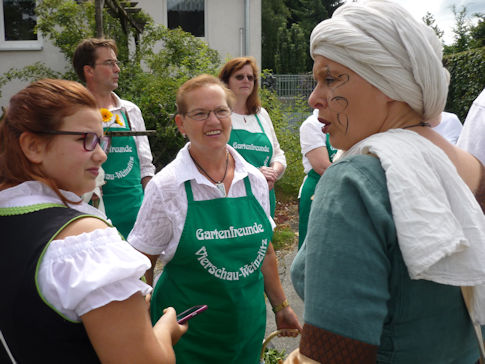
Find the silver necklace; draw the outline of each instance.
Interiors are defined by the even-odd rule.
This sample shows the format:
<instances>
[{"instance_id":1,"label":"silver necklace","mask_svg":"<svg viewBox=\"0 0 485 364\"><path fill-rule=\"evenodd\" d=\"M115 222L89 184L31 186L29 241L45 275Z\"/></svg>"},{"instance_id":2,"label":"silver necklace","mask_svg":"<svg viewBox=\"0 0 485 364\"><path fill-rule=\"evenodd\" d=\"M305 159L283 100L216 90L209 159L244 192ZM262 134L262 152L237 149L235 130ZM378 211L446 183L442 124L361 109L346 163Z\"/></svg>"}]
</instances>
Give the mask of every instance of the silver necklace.
<instances>
[{"instance_id":1,"label":"silver necklace","mask_svg":"<svg viewBox=\"0 0 485 364\"><path fill-rule=\"evenodd\" d=\"M227 174L228 167L229 155L228 151L226 149L226 158L225 169L224 174L221 180L219 181L214 180L202 167L192 155L189 149L189 154L194 163L200 171L204 173L210 180L210 181L214 183L216 187L222 194L225 198L227 196L225 187L224 183L223 183Z\"/></svg>"}]
</instances>

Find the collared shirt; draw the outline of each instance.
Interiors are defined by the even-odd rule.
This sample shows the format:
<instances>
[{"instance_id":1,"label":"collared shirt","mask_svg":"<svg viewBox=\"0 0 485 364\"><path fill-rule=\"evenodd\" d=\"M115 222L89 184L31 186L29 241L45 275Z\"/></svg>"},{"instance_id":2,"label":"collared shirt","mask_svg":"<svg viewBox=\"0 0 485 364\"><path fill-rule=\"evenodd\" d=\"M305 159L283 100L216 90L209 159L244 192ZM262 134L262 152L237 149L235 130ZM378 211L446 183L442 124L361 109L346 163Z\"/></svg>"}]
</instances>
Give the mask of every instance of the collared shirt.
<instances>
[{"instance_id":1,"label":"collared shirt","mask_svg":"<svg viewBox=\"0 0 485 364\"><path fill-rule=\"evenodd\" d=\"M147 136L137 136L134 137L138 152L138 158L139 156L141 178L154 175L155 171L155 167L152 162L153 158ZM110 109L110 111L117 111L124 107L128 115L131 125L131 130L136 131L145 131L146 129L142 114L139 108L134 103L120 98L113 92L112 94L115 101L115 107Z\"/></svg>"},{"instance_id":2,"label":"collared shirt","mask_svg":"<svg viewBox=\"0 0 485 364\"><path fill-rule=\"evenodd\" d=\"M311 115L301 124L300 129L300 141L302 157L302 161L304 168L304 173L308 174L312 167L309 160L306 156L307 153L317 148L326 146L326 134L324 134L322 130L323 124L318 121L318 109L315 109Z\"/></svg>"},{"instance_id":3,"label":"collared shirt","mask_svg":"<svg viewBox=\"0 0 485 364\"><path fill-rule=\"evenodd\" d=\"M135 225L128 238L129 243L138 250L151 255L160 255L160 260L166 264L173 258L181 236L187 213L187 200L184 182L190 180L195 201L213 199L222 197L220 192L215 185L199 172L192 160L188 151L190 144L189 142L177 154L176 159L155 175L146 187L144 200L139 212ZM246 196L244 177L249 176L252 192L263 208L274 229L275 225L269 214L269 192L266 180L260 171L248 163L231 146L226 147L235 160L235 168L233 180L230 188L227 197L237 197Z\"/></svg>"}]
</instances>

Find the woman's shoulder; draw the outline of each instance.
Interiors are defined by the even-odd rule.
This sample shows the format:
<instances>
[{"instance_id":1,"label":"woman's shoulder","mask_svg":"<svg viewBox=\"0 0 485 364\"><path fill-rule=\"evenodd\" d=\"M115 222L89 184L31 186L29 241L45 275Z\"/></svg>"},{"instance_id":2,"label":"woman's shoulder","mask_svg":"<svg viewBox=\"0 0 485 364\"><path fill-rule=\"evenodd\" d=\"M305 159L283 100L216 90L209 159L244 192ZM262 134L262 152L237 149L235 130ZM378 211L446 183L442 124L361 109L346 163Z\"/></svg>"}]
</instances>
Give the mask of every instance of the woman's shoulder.
<instances>
[{"instance_id":1,"label":"woman's shoulder","mask_svg":"<svg viewBox=\"0 0 485 364\"><path fill-rule=\"evenodd\" d=\"M379 159L373 155L365 154L360 154L358 155L346 156L329 166L322 177L322 180L328 181L334 185L341 185L343 181L349 182L358 188L370 188L374 190L387 190L387 182L384 169L383 169Z\"/></svg>"},{"instance_id":2,"label":"woman's shoulder","mask_svg":"<svg viewBox=\"0 0 485 364\"><path fill-rule=\"evenodd\" d=\"M99 218L92 216L86 216L75 220L70 223L63 229L57 234L56 239L63 239L69 236L79 235L83 233L90 233L98 229L105 229L110 226L103 220Z\"/></svg>"}]
</instances>

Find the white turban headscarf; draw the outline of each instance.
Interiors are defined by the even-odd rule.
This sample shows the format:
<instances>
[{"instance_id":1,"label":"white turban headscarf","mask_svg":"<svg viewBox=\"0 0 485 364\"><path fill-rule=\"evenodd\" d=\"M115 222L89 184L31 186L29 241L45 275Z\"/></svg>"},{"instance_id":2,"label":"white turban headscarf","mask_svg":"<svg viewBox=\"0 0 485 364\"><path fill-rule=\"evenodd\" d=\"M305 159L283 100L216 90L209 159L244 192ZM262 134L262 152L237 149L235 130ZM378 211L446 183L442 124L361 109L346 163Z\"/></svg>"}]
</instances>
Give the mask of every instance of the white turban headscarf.
<instances>
[{"instance_id":1,"label":"white turban headscarf","mask_svg":"<svg viewBox=\"0 0 485 364\"><path fill-rule=\"evenodd\" d=\"M310 38L310 50L312 58L319 54L352 70L393 100L406 102L411 108L423 116L424 120L432 119L444 110L448 92L449 74L442 64L442 45L432 29L424 24L415 20L410 13L396 3L385 0L370 0L365 3L349 3L338 8L330 19L324 20L315 27Z\"/></svg>"}]
</instances>

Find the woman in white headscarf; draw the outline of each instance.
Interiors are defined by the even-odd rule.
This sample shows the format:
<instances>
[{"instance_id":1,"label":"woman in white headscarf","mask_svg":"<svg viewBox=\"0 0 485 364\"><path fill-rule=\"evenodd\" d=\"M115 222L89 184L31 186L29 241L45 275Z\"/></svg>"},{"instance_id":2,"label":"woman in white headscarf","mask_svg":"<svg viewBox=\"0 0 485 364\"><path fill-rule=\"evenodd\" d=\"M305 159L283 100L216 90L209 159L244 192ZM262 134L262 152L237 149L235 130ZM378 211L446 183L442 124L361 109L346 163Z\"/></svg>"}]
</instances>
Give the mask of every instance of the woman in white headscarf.
<instances>
[{"instance_id":1,"label":"woman in white headscarf","mask_svg":"<svg viewBox=\"0 0 485 364\"><path fill-rule=\"evenodd\" d=\"M399 5L389 1L350 3L337 9L332 18L319 23L311 34L311 53L314 60L313 72L317 84L309 100L310 106L319 109L319 119L333 146L344 151L342 158L327 169L317 186L310 216L307 237L292 266L293 285L305 302L304 325L300 346L286 361L293 363L474 363L479 357L478 345L460 286L468 286L475 296L469 303L474 323L483 324L483 312L479 311L482 293L479 286L485 284L485 248L485 218L472 193L479 188L482 166L474 157L450 144L431 128L428 122L444 110L450 74L443 68L440 42L431 29L416 20Z\"/></svg>"}]
</instances>

